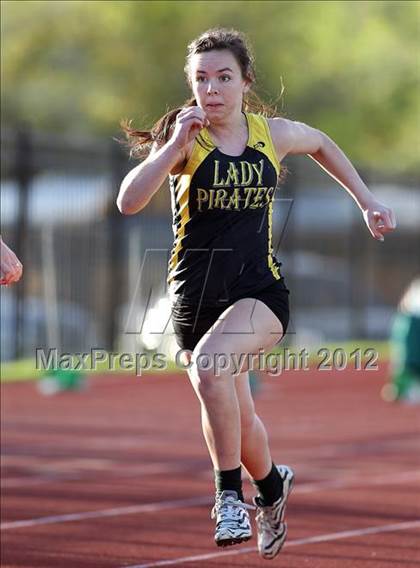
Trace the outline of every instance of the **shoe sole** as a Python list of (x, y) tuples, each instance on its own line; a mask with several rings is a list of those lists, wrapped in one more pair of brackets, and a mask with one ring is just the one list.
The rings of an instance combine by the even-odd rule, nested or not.
[(226, 547), (248, 541), (251, 539), (251, 536), (245, 536), (243, 537), (238, 537), (226, 539), (219, 540), (215, 540), (216, 543), (218, 547)]

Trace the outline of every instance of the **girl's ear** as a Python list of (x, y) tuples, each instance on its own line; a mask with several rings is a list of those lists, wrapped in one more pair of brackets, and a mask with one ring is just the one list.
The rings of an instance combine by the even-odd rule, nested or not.
[(251, 83), (247, 81), (246, 82), (244, 87), (244, 91), (242, 92), (246, 93), (248, 92), (251, 86)]

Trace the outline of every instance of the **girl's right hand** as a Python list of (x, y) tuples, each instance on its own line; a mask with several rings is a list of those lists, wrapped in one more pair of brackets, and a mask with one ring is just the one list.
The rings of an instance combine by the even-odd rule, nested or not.
[(176, 121), (172, 136), (171, 137), (170, 142), (176, 146), (179, 150), (183, 150), (197, 135), (201, 129), (209, 125), (210, 123), (206, 116), (205, 112), (199, 106), (193, 106), (191, 107), (187, 107), (181, 110), (176, 117)]

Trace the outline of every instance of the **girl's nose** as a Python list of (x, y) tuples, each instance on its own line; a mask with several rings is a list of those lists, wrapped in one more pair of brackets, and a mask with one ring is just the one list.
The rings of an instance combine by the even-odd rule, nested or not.
[(210, 81), (209, 80), (207, 92), (208, 94), (213, 93), (218, 93), (218, 90), (216, 85)]

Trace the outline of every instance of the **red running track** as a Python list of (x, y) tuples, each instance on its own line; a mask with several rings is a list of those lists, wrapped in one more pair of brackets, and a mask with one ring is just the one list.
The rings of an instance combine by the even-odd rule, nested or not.
[[(211, 465), (200, 429), (199, 405), (185, 375), (140, 377), (114, 376), (91, 377), (86, 391), (46, 397), (39, 394), (34, 383), (9, 384), (2, 387), (2, 567), (63, 568), (182, 566), (194, 567), (235, 566), (255, 567), (268, 565), (256, 554), (256, 537), (247, 543), (221, 550), (213, 544), (213, 521), (209, 518), (213, 489)], [(275, 462), (289, 464), (295, 469), (297, 480), (288, 510), (289, 535), (285, 548), (270, 565), (291, 568), (420, 568), (420, 413), (418, 407), (386, 404), (378, 396), (387, 372), (383, 364), (376, 373), (348, 370), (344, 372), (290, 371), (277, 378), (265, 377), (256, 400), (257, 410), (267, 427)], [(253, 494), (249, 481), (245, 481), (245, 496), (250, 500)]]

